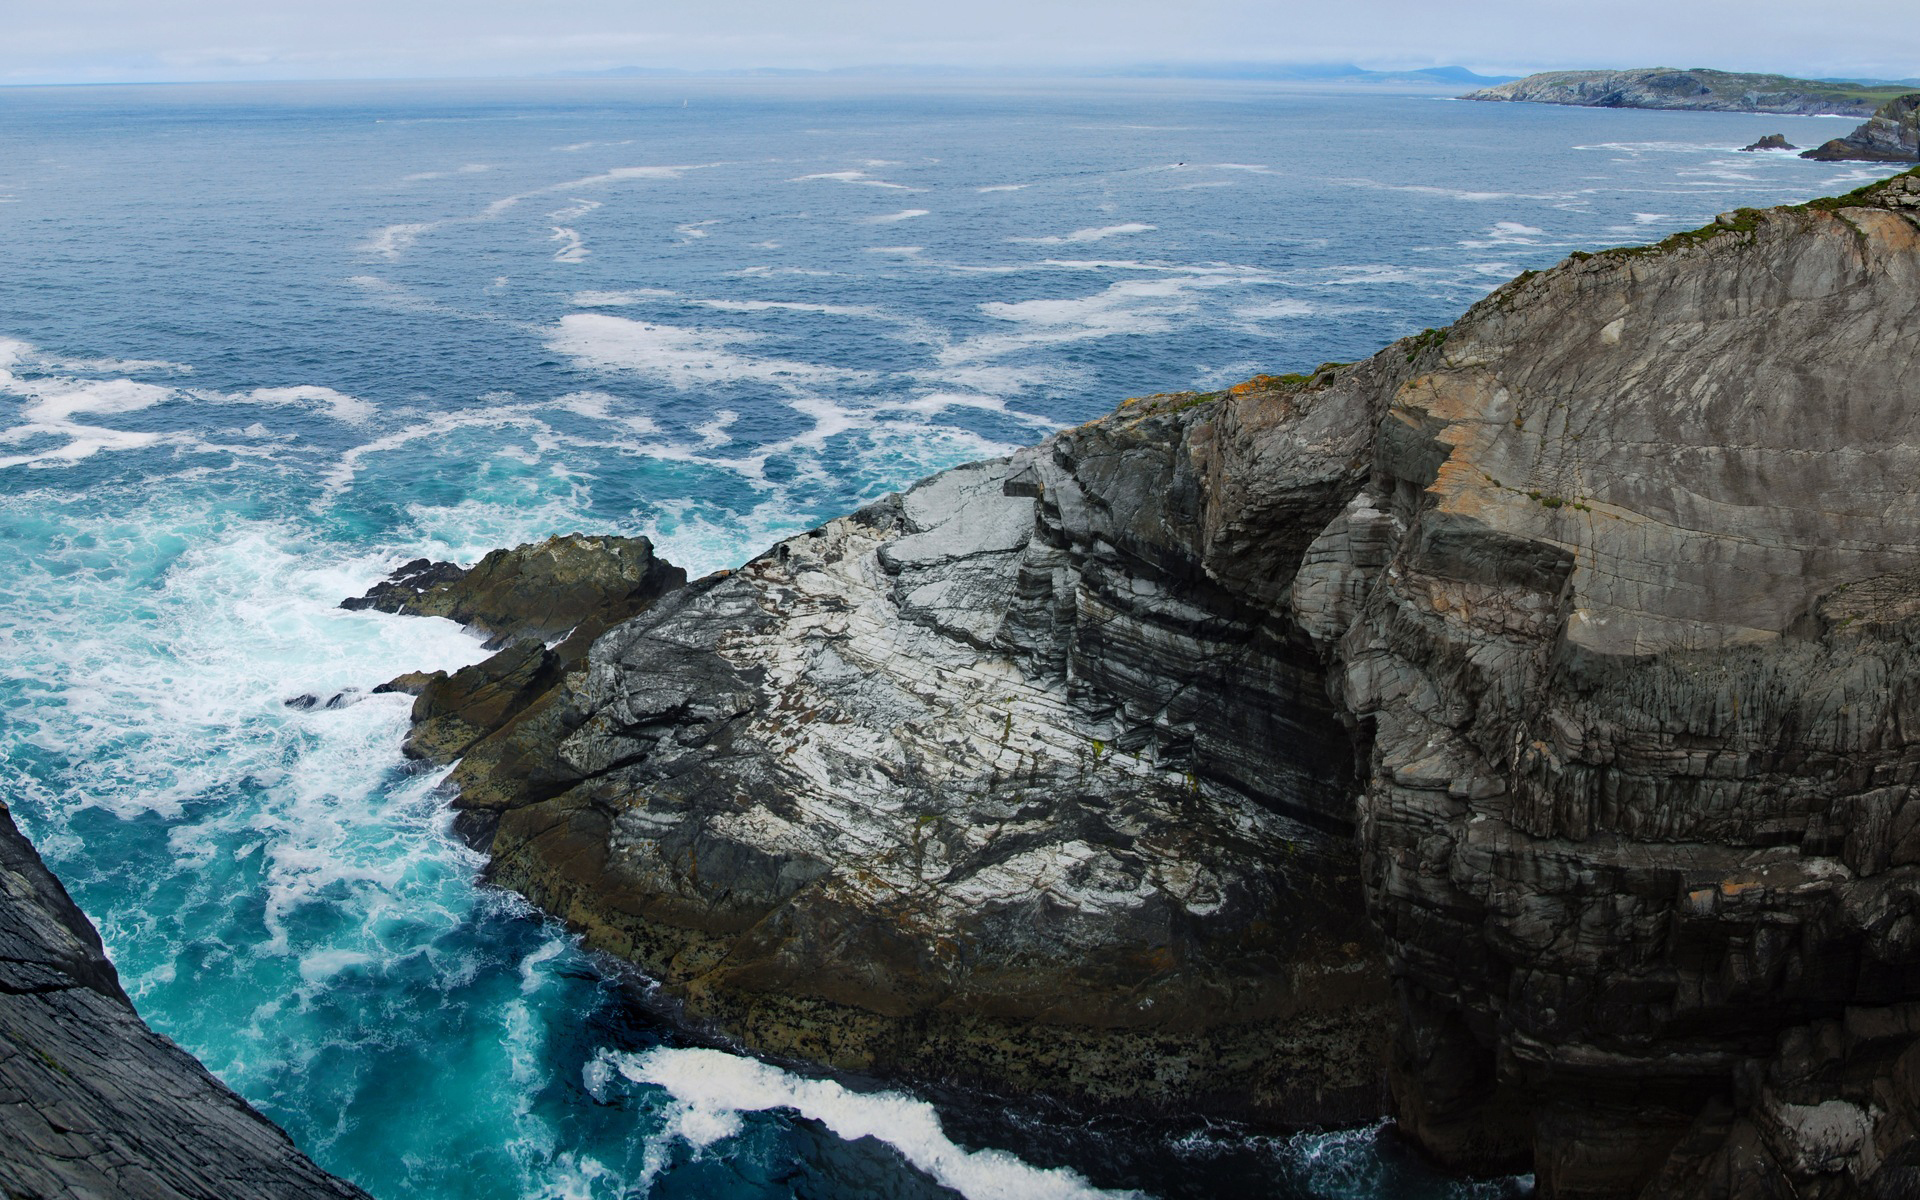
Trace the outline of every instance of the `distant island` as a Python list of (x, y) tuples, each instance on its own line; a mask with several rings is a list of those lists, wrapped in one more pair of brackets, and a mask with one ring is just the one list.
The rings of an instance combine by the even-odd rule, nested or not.
[(1842, 115), (1866, 118), (1895, 99), (1920, 87), (1917, 82), (1866, 83), (1801, 79), (1777, 74), (1736, 73), (1700, 68), (1683, 70), (1660, 67), (1639, 69), (1544, 72), (1469, 93), (1461, 99), (1491, 101), (1519, 101), (1593, 107), (1700, 110), (1805, 115)]

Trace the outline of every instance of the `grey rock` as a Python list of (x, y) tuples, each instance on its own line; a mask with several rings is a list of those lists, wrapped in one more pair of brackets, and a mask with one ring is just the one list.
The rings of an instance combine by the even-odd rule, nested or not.
[(1400, 1127), (1439, 1160), (1474, 1170), (1533, 1169), (1548, 1197), (1907, 1195), (1916, 1176), (1912, 1010), (1920, 991), (1920, 276), (1920, 172), (1838, 198), (1725, 217), (1656, 245), (1584, 255), (1502, 287), (1449, 328), (1398, 342), (1364, 364), (1252, 381), (1225, 394), (1152, 396), (1016, 455), (945, 474), (672, 594), (600, 638), (578, 668), (469, 750), (453, 772), (460, 807), (494, 825), (491, 871), (754, 1044), (849, 1065), (963, 1075), (1097, 1100), (1222, 1107), (1279, 1121), (1362, 1112), (1383, 1017), (1374, 926), (1397, 1006), (1387, 1076)]
[(1920, 92), (1895, 98), (1877, 111), (1862, 125), (1846, 137), (1832, 140), (1815, 149), (1804, 152), (1800, 157), (1821, 161), (1920, 162)]
[(318, 1169), (286, 1136), (173, 1043), (151, 1031), (137, 1016), (104, 954), (98, 935), (0, 805), (0, 1193), (23, 1200), (119, 1200), (291, 1200), (295, 1198), (366, 1199), (366, 1193)]

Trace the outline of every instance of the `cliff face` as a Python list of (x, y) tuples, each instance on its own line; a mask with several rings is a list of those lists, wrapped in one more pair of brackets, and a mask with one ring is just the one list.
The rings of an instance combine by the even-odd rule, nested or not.
[(1845, 138), (1833, 139), (1814, 149), (1804, 152), (1800, 157), (1821, 161), (1920, 162), (1920, 92), (1892, 99), (1864, 123)]
[(1545, 72), (1471, 93), (1464, 100), (1521, 101), (1580, 106), (1865, 116), (1898, 94), (1900, 89), (1866, 87), (1765, 74), (1735, 73), (1703, 69), (1650, 68), (1629, 70)]
[(1741, 1124), (1733, 1177), (1865, 1180), (1913, 1140), (1911, 1097), (1842, 1092), (1844, 1071), (1904, 1051), (1916, 973), (1914, 804), (1912, 572), (1919, 549), (1920, 181), (1910, 174), (1848, 203), (1738, 215), (1654, 250), (1601, 255), (1504, 288), (1455, 326), (1434, 369), (1403, 387), (1382, 430), (1373, 494), (1395, 549), (1332, 646), (1346, 706), (1371, 732), (1372, 764), (1360, 810), (1370, 903), (1387, 936), (1406, 1019), (1393, 1065), (1402, 1118), (1432, 1149), (1463, 1163), (1529, 1151), (1550, 1195), (1630, 1195), (1694, 1122)]
[[(1206, 1103), (1287, 1121), (1363, 1111), (1391, 980), (1390, 1091), (1403, 1128), (1440, 1159), (1468, 1168), (1534, 1167), (1547, 1196), (1911, 1195), (1920, 1177), (1920, 503), (1920, 173), (1827, 202), (1733, 215), (1657, 246), (1582, 256), (1504, 287), (1449, 328), (1397, 343), (1366, 363), (1244, 385), (1225, 395), (1154, 397), (1004, 460), (961, 468), (665, 597), (596, 641), (583, 667), (491, 707), (453, 778), (469, 822), (494, 828), (492, 873), (660, 976), (693, 1007), (759, 1045), (837, 1062), (962, 1075), (1102, 1100)], [(521, 679), (509, 648), (494, 674)]]
[(295, 1149), (291, 1141), (178, 1047), (145, 1027), (126, 998), (96, 933), (0, 805), (0, 1193), (20, 1199), (126, 1197), (141, 1200), (287, 1200), (298, 1197), (367, 1200), (364, 1192), (322, 1172)]

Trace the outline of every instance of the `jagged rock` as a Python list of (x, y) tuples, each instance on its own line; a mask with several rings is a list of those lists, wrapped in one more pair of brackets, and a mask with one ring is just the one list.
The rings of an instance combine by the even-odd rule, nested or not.
[(442, 671), (427, 672), (411, 671), (401, 674), (371, 689), (372, 694), (403, 694), (417, 697), (431, 684), (440, 679), (446, 678), (448, 672)]
[(510, 549), (492, 551), (471, 569), (419, 559), (406, 564), (363, 596), (343, 601), (344, 608), (447, 617), (489, 636), (489, 648), (499, 648), (518, 636), (547, 640), (578, 632), (580, 650), (605, 628), (638, 612), (662, 594), (685, 582), (685, 571), (657, 559), (646, 538), (590, 537), (576, 533)]
[(1867, 116), (1894, 93), (1889, 88), (1863, 89), (1861, 85), (1802, 79), (1772, 74), (1736, 73), (1700, 68), (1685, 70), (1659, 68), (1544, 72), (1470, 93), (1462, 99), (1489, 101), (1519, 101), (1577, 106)]
[(303, 1197), (368, 1200), (364, 1192), (323, 1172), (297, 1150), (290, 1139), (171, 1042), (151, 1031), (136, 1015), (94, 930), (0, 805), (0, 1192), (9, 1197), (57, 1198), (126, 1197), (132, 1200), (291, 1200)]
[(846, 1064), (970, 1075), (1096, 1099), (1218, 1104), (1298, 1120), (1317, 1081), (1322, 1119), (1360, 1107), (1379, 1013), (1371, 938), (1354, 920), (1349, 827), (1399, 1006), (1388, 1075), (1400, 1127), (1439, 1159), (1467, 1168), (1533, 1168), (1547, 1197), (1906, 1194), (1915, 1173), (1912, 1008), (1920, 999), (1920, 308), (1920, 172), (1793, 209), (1741, 210), (1656, 245), (1585, 255), (1502, 287), (1449, 328), (1398, 342), (1365, 364), (1252, 382), (1223, 395), (1152, 397), (1009, 458), (958, 469), (683, 590), (597, 640), (586, 662), (469, 750), (453, 773), (463, 810), (496, 823), (490, 870), (758, 1045)]
[(1741, 148), (1744, 152), (1769, 151), (1775, 150), (1790, 151), (1798, 148), (1787, 142), (1782, 134), (1769, 134), (1759, 139), (1753, 143)]
[(1823, 161), (1920, 162), (1920, 92), (1896, 98), (1875, 112), (1870, 119), (1844, 138), (1830, 140), (1818, 148), (1804, 152), (1800, 157)]

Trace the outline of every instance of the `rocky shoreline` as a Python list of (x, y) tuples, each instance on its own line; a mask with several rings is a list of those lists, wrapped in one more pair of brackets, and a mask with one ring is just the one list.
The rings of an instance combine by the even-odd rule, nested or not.
[(1728, 72), (1699, 68), (1686, 70), (1660, 67), (1640, 69), (1545, 72), (1469, 93), (1462, 100), (1526, 102), (1590, 107), (1633, 108), (1871, 117), (1875, 110), (1911, 88), (1800, 79), (1778, 75)]
[(568, 666), (538, 639), (510, 644), (456, 691), (453, 676), (421, 692), (416, 720), (459, 719), (473, 734), (451, 778), (464, 827), (491, 848), (490, 879), (523, 892), (751, 1046), (845, 1066), (1046, 1092), (1074, 1101), (1219, 1111), (1277, 1124), (1355, 1120), (1378, 1111), (1383, 1073), (1403, 1132), (1460, 1170), (1534, 1169), (1545, 1196), (1905, 1195), (1920, 1182), (1920, 845), (1907, 677), (1920, 677), (1913, 577), (1920, 564), (1920, 173), (1825, 202), (1736, 214), (1654, 246), (1584, 255), (1510, 283), (1446, 329), (1398, 342), (1366, 362), (1255, 380), (1224, 393), (1151, 397), (1008, 458), (959, 468), (775, 547), (740, 570), (661, 591)]

